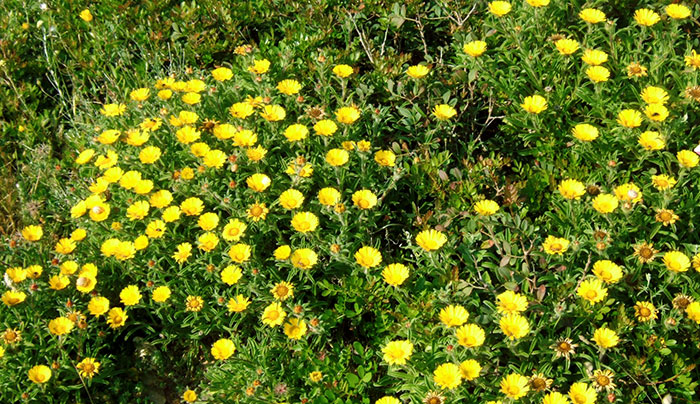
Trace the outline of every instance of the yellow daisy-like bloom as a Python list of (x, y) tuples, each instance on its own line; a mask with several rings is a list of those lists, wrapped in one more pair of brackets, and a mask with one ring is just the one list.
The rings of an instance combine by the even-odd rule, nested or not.
[(68, 238), (61, 238), (57, 243), (54, 248), (54, 252), (65, 255), (71, 254), (75, 249), (77, 247), (76, 243), (72, 240)]
[(341, 78), (345, 78), (348, 77), (354, 73), (354, 71), (353, 67), (345, 64), (338, 64), (340, 65), (336, 65), (333, 69), (333, 73), (337, 75), (337, 76)]
[(509, 290), (500, 294), (496, 297), (497, 303), (497, 308), (499, 313), (506, 314), (514, 314), (522, 312), (526, 310), (528, 305), (527, 297)]
[(648, 86), (642, 91), (641, 95), (642, 99), (648, 104), (666, 104), (669, 98), (668, 94), (663, 88), (652, 86)]
[(593, 381), (596, 391), (606, 390), (608, 391), (612, 391), (617, 387), (614, 383), (614, 373), (609, 370), (603, 370), (599, 369), (594, 371), (590, 378)]
[(48, 366), (42, 365), (38, 365), (31, 368), (28, 372), (28, 377), (30, 381), (37, 384), (41, 384), (45, 383), (49, 381), (52, 375), (52, 371)]
[(600, 135), (598, 130), (595, 126), (585, 123), (577, 124), (572, 130), (573, 136), (580, 140), (585, 142), (589, 142), (594, 140)]
[(331, 136), (337, 131), (338, 127), (336, 123), (331, 120), (325, 119), (319, 121), (313, 126), (314, 130), (317, 135), (326, 136)]
[(229, 109), (229, 113), (236, 118), (244, 119), (254, 114), (255, 111), (254, 106), (249, 103), (245, 102), (234, 103)]
[(269, 71), (270, 65), (270, 61), (266, 59), (261, 59), (263, 60), (255, 60), (253, 64), (253, 65), (248, 68), (249, 71), (256, 74), (263, 74)]
[(250, 304), (250, 300), (240, 294), (233, 298), (230, 299), (227, 305), (229, 312), (233, 313), (234, 312), (241, 312), (245, 310)]
[(343, 165), (347, 163), (349, 159), (349, 155), (348, 152), (342, 149), (330, 149), (326, 155), (326, 160), (331, 166), (338, 167)]
[(277, 90), (281, 93), (287, 95), (292, 95), (297, 94), (301, 90), (302, 86), (297, 80), (290, 79), (286, 79), (279, 82), (277, 86)]
[(306, 334), (307, 330), (307, 326), (304, 320), (296, 318), (292, 318), (287, 321), (284, 325), (284, 332), (287, 337), (294, 340), (298, 340)]
[(440, 249), (447, 241), (447, 236), (443, 233), (439, 231), (433, 229), (429, 229), (420, 232), (416, 237), (416, 243), (426, 251), (432, 251)]
[(221, 272), (220, 275), (222, 282), (230, 286), (236, 284), (242, 277), (242, 272), (241, 268), (235, 265), (226, 266)]
[(408, 278), (409, 274), (409, 269), (404, 265), (399, 263), (395, 263), (387, 266), (382, 272), (382, 276), (385, 282), (390, 285), (396, 287), (401, 285)]
[(181, 212), (188, 216), (197, 216), (201, 214), (204, 209), (204, 205), (201, 199), (194, 197), (190, 197), (181, 203), (180, 208)]
[(593, 266), (593, 271), (596, 277), (607, 284), (612, 284), (616, 283), (621, 279), (623, 274), (620, 266), (609, 260), (600, 260), (595, 262)]
[(486, 41), (475, 40), (465, 44), (463, 47), (463, 51), (467, 54), (473, 57), (477, 57), (481, 55), (486, 51), (487, 47)]
[(652, 151), (663, 150), (666, 145), (664, 139), (660, 136), (659, 132), (653, 131), (646, 131), (639, 135), (638, 142), (645, 150)]
[(696, 323), (700, 324), (700, 302), (696, 302), (691, 303), (686, 307), (685, 312), (688, 316), (689, 319), (696, 322)]
[(111, 104), (105, 104), (100, 111), (101, 114), (108, 117), (118, 116), (122, 115), (126, 110), (126, 105), (120, 103), (118, 104), (113, 103)]
[(257, 146), (252, 148), (248, 148), (246, 151), (246, 155), (248, 159), (254, 162), (259, 161), (264, 158), (267, 152), (267, 150), (261, 146)]
[(654, 305), (650, 302), (636, 302), (634, 307), (635, 313), (635, 317), (641, 322), (645, 322), (653, 320), (657, 318), (657, 311)]
[(222, 232), (222, 237), (227, 241), (238, 241), (244, 234), (247, 228), (246, 224), (237, 219), (233, 219), (228, 222), (224, 228)]
[(375, 404), (401, 404), (400, 400), (394, 397), (389, 396), (385, 396), (375, 401)]
[(610, 348), (616, 346), (619, 342), (619, 337), (613, 330), (603, 327), (595, 330), (593, 338), (597, 345), (602, 348)]
[(200, 103), (201, 99), (201, 95), (197, 93), (193, 92), (188, 92), (184, 94), (183, 94), (181, 98), (183, 102), (189, 105), (194, 105)]
[(688, 18), (691, 14), (691, 10), (687, 6), (679, 4), (670, 4), (665, 7), (666, 14), (670, 17), (674, 19), (683, 19)]
[(378, 200), (376, 195), (372, 191), (365, 189), (361, 189), (352, 194), (353, 205), (363, 210), (372, 208), (376, 205)]
[(631, 62), (627, 67), (627, 73), (628, 77), (642, 77), (647, 75), (647, 68), (635, 62)]
[(636, 22), (640, 25), (645, 26), (652, 26), (660, 21), (660, 16), (655, 12), (649, 9), (644, 8), (636, 10), (634, 14), (634, 18)]
[(542, 404), (569, 404), (569, 401), (567, 397), (558, 392), (552, 392), (543, 397)]
[(698, 54), (695, 50), (691, 50), (691, 54), (686, 56), (684, 58), (686, 66), (690, 67), (694, 70), (700, 69), (700, 54)]
[(299, 207), (303, 204), (304, 199), (304, 195), (299, 191), (295, 189), (289, 189), (281, 194), (279, 198), (280, 205), (286, 209), (295, 209)]
[(481, 200), (474, 205), (474, 209), (477, 214), (484, 216), (489, 216), (493, 215), (499, 211), (500, 207), (498, 203), (492, 200)]
[(616, 210), (620, 203), (614, 195), (606, 194), (600, 194), (593, 199), (593, 208), (599, 212), (604, 214), (611, 213)]
[(642, 121), (642, 116), (640, 112), (636, 110), (632, 109), (623, 109), (618, 115), (617, 122), (621, 125), (628, 128), (635, 128), (640, 126)]
[(315, 383), (319, 381), (323, 378), (323, 373), (319, 371), (314, 371), (309, 374), (309, 379), (313, 382)]
[(275, 122), (283, 120), (286, 116), (286, 112), (284, 108), (279, 105), (265, 105), (259, 113), (261, 117), (270, 122)]
[(502, 331), (509, 339), (513, 340), (521, 338), (527, 335), (530, 329), (529, 321), (525, 317), (518, 314), (507, 314), (500, 319), (499, 324)]
[(219, 220), (218, 215), (212, 212), (208, 212), (201, 215), (198, 220), (198, 225), (201, 229), (206, 231), (210, 231), (214, 229), (218, 226)]
[(19, 283), (23, 281), (27, 278), (27, 272), (24, 268), (20, 267), (12, 267), (7, 269), (6, 268), (5, 274), (11, 279), (13, 283)]
[(550, 0), (527, 0), (527, 2), (530, 6), (535, 7), (540, 7), (547, 6), (550, 2)]
[(335, 114), (338, 122), (346, 124), (352, 124), (360, 118), (361, 112), (357, 107), (353, 106), (343, 107), (337, 110)]
[(563, 55), (571, 55), (579, 49), (579, 45), (578, 41), (572, 39), (568, 39), (564, 38), (565, 39), (560, 39), (555, 42), (555, 46), (558, 51)]
[(686, 272), (690, 267), (690, 260), (688, 256), (683, 253), (679, 251), (671, 251), (664, 254), (663, 261), (666, 267), (669, 271), (676, 272)]
[(457, 365), (450, 363), (446, 363), (438, 366), (435, 370), (433, 379), (435, 383), (439, 386), (444, 389), (453, 389), (457, 387), (461, 384), (462, 375), (460, 369)]
[(107, 321), (108, 325), (112, 328), (118, 328), (124, 325), (128, 317), (127, 313), (121, 308), (113, 308), (108, 311), (107, 317)]
[(685, 168), (693, 168), (697, 166), (700, 161), (700, 157), (692, 151), (688, 150), (680, 150), (676, 155), (677, 158), (680, 165)]
[(273, 254), (276, 260), (285, 260), (289, 258), (291, 254), (291, 247), (288, 245), (283, 245), (276, 248), (273, 252)]
[(49, 321), (48, 328), (51, 333), (55, 335), (60, 336), (67, 334), (74, 328), (74, 322), (69, 319), (65, 317), (59, 317)]
[(290, 258), (291, 262), (296, 268), (305, 269), (309, 269), (313, 267), (317, 263), (318, 259), (317, 254), (313, 250), (306, 248), (302, 248), (304, 249), (295, 250), (292, 254)]
[(147, 88), (140, 88), (134, 90), (130, 92), (130, 98), (135, 101), (140, 102), (144, 101), (148, 99), (150, 95), (150, 90)]
[(109, 310), (110, 304), (109, 300), (107, 298), (100, 296), (96, 296), (91, 298), (89, 302), (87, 307), (90, 314), (96, 317), (98, 317), (104, 314)]
[(586, 69), (586, 74), (592, 81), (596, 83), (608, 81), (610, 75), (610, 71), (606, 68), (602, 66), (593, 66)]
[(91, 379), (95, 374), (99, 373), (101, 363), (94, 358), (90, 357), (84, 359), (76, 365), (76, 369), (77, 368), (81, 377)]
[(440, 120), (448, 120), (456, 115), (457, 113), (456, 109), (451, 106), (447, 104), (441, 104), (435, 106), (432, 112), (434, 116)]
[(638, 259), (641, 263), (645, 263), (653, 261), (655, 257), (655, 254), (659, 252), (659, 251), (653, 248), (653, 244), (649, 244), (645, 242), (641, 244), (634, 246), (634, 256), (638, 257)]
[(262, 192), (266, 190), (271, 184), (271, 180), (268, 176), (264, 174), (257, 173), (247, 178), (246, 182), (249, 188), (257, 192)]
[(291, 222), (293, 228), (297, 231), (301, 233), (305, 233), (312, 232), (318, 227), (319, 222), (317, 216), (310, 212), (299, 212), (294, 215)]
[(308, 128), (304, 125), (300, 124), (293, 124), (288, 127), (284, 130), (284, 135), (289, 142), (294, 142), (306, 139), (309, 132)]
[(643, 196), (641, 190), (635, 184), (631, 183), (627, 183), (619, 186), (614, 189), (614, 192), (616, 196), (620, 201), (627, 202), (637, 203), (641, 201)]
[(161, 303), (166, 301), (170, 298), (171, 294), (171, 289), (166, 286), (161, 286), (154, 289), (154, 290), (152, 294), (152, 300), (156, 302)]
[(406, 340), (398, 340), (390, 342), (382, 349), (384, 361), (391, 365), (404, 365), (409, 358), (412, 354), (413, 350), (413, 345), (410, 341)]
[(364, 246), (357, 251), (354, 255), (357, 264), (365, 268), (372, 268), (377, 266), (381, 263), (382, 259), (381, 254), (377, 249), (368, 246)]
[(407, 75), (415, 79), (420, 79), (426, 76), (430, 71), (430, 67), (423, 65), (415, 65), (409, 67), (406, 72)]
[(456, 329), (456, 336), (459, 344), (466, 347), (470, 348), (477, 347), (483, 345), (485, 338), (485, 333), (482, 328), (475, 324), (466, 324)]
[(439, 318), (444, 325), (448, 327), (457, 327), (462, 325), (466, 323), (469, 317), (469, 313), (467, 311), (463, 306), (459, 305), (449, 305), (441, 310), (439, 314)]
[(232, 246), (229, 251), (228, 254), (232, 261), (237, 263), (241, 263), (245, 262), (250, 258), (251, 254), (251, 247), (246, 244), (240, 243)]
[(374, 158), (375, 162), (382, 166), (387, 167), (391, 167), (395, 166), (396, 155), (392, 151), (388, 150), (380, 150), (375, 153)]
[(96, 277), (91, 274), (87, 273), (85, 274), (81, 274), (76, 280), (76, 289), (83, 293), (88, 293), (92, 291), (95, 287), (97, 282)]
[(579, 17), (583, 20), (588, 23), (595, 24), (606, 21), (606, 17), (605, 13), (600, 10), (592, 8), (586, 8), (579, 13)]
[(213, 78), (217, 81), (223, 82), (224, 81), (230, 80), (233, 76), (233, 72), (229, 69), (224, 67), (220, 67), (215, 69), (211, 72)]
[(240, 130), (232, 134), (233, 142), (234, 146), (241, 147), (250, 147), (254, 146), (257, 142), (258, 138), (257, 134), (250, 130)]
[(181, 209), (177, 206), (170, 206), (163, 211), (162, 217), (163, 221), (168, 223), (173, 222), (179, 220), (181, 213)]
[(693, 258), (692, 261), (692, 265), (695, 270), (699, 272), (700, 272), (700, 254), (696, 254)]
[(219, 241), (218, 237), (214, 233), (210, 232), (206, 232), (198, 237), (197, 241), (198, 247), (201, 250), (208, 252), (212, 251), (218, 245)]
[(667, 175), (652, 175), (652, 183), (656, 189), (661, 191), (670, 189), (677, 183), (676, 179)]
[(515, 400), (520, 398), (526, 395), (529, 390), (529, 381), (527, 377), (515, 373), (511, 373), (503, 378), (500, 383), (501, 392), (502, 392), (508, 397)]
[(664, 105), (660, 104), (650, 104), (645, 107), (644, 111), (647, 117), (652, 120), (660, 122), (665, 120), (669, 115), (669, 111)]
[(186, 311), (197, 312), (201, 311), (204, 305), (204, 301), (202, 297), (200, 296), (191, 296), (191, 295), (186, 297), (185, 306)]
[(79, 13), (79, 17), (86, 22), (90, 22), (93, 20), (93, 16), (90, 11), (89, 9), (84, 9)]
[(470, 359), (462, 362), (459, 367), (461, 374), (462, 378), (468, 381), (474, 380), (474, 379), (478, 378), (482, 368), (480, 364), (476, 360)]
[(95, 151), (92, 149), (87, 149), (83, 151), (75, 158), (75, 163), (79, 165), (83, 165), (88, 163), (92, 158), (95, 154)]
[(558, 188), (563, 197), (567, 199), (578, 199), (586, 193), (586, 188), (584, 184), (576, 180), (568, 179), (561, 182)]
[(512, 7), (510, 3), (506, 1), (491, 1), (488, 5), (489, 12), (497, 16), (497, 17), (501, 17), (507, 14), (511, 11)]
[(184, 392), (182, 397), (185, 402), (191, 403), (195, 402), (197, 399), (197, 395), (195, 391), (189, 389)]
[(546, 253), (550, 255), (558, 254), (562, 256), (564, 252), (566, 252), (569, 246), (570, 242), (563, 238), (559, 238), (549, 235), (545, 240), (543, 244), (543, 248)]
[(187, 261), (187, 260), (191, 255), (192, 245), (189, 243), (181, 243), (176, 247), (176, 251), (174, 252), (172, 257), (177, 263), (181, 264)]
[(232, 356), (236, 349), (235, 345), (233, 341), (229, 339), (222, 338), (218, 340), (212, 345), (211, 349), (211, 353), (214, 358), (218, 360), (225, 360)]
[(120, 293), (120, 301), (126, 306), (132, 306), (138, 304), (142, 297), (137, 286), (135, 285), (130, 285), (122, 289)]
[(586, 49), (582, 57), (582, 61), (587, 64), (593, 66), (597, 66), (607, 62), (608, 58), (608, 54), (603, 51), (592, 49)]
[(283, 301), (293, 296), (294, 287), (293, 284), (284, 281), (276, 284), (270, 291), (277, 300)]
[(250, 206), (246, 211), (247, 217), (251, 219), (253, 222), (257, 222), (261, 220), (265, 220), (266, 217), (270, 210), (267, 208), (265, 203), (256, 203)]
[(574, 404), (594, 404), (596, 401), (596, 392), (594, 388), (584, 383), (579, 382), (571, 385), (569, 392), (569, 396), (573, 403)]
[(601, 280), (597, 278), (592, 279), (584, 280), (580, 285), (577, 290), (577, 295), (593, 304), (597, 303), (603, 300), (607, 295), (607, 290), (604, 286)]
[(532, 95), (525, 98), (521, 106), (526, 112), (534, 114), (538, 114), (544, 111), (548, 108), (547, 100), (543, 97), (539, 95)]
[(276, 302), (272, 303), (265, 308), (261, 317), (263, 324), (267, 325), (271, 327), (275, 327), (282, 324), (286, 316), (286, 312), (281, 307), (280, 303)]

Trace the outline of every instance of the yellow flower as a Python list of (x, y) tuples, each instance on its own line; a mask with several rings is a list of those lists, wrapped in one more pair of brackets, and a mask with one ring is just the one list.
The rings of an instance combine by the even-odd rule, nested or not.
[(323, 136), (331, 136), (336, 132), (338, 128), (336, 124), (331, 120), (325, 119), (317, 122), (313, 127), (316, 134)]
[(665, 265), (668, 270), (674, 272), (686, 272), (690, 267), (690, 260), (688, 256), (683, 253), (679, 251), (670, 251), (665, 253), (663, 259)]
[(322, 372), (318, 371), (314, 371), (309, 374), (309, 378), (313, 383), (317, 382), (321, 380), (323, 376)]
[(261, 59), (263, 60), (255, 60), (252, 67), (251, 65), (248, 69), (248, 70), (253, 73), (258, 74), (263, 74), (269, 71), (270, 66), (270, 62), (266, 59)]
[(142, 219), (147, 216), (150, 208), (150, 204), (146, 201), (137, 201), (129, 206), (127, 209), (127, 217), (131, 220), (138, 220)]
[(213, 78), (217, 81), (223, 82), (229, 80), (233, 77), (233, 73), (230, 68), (220, 67), (215, 69), (211, 72)]
[(308, 128), (306, 126), (299, 124), (292, 124), (284, 130), (284, 135), (289, 142), (294, 142), (302, 140), (306, 138), (309, 132)]
[(242, 276), (242, 272), (241, 268), (235, 265), (227, 266), (221, 271), (220, 276), (223, 282), (228, 285), (234, 285), (240, 280)]
[(283, 94), (288, 95), (292, 95), (297, 94), (301, 90), (302, 86), (298, 81), (291, 79), (286, 79), (279, 82), (277, 86), (278, 91)]
[(498, 212), (500, 208), (497, 202), (490, 200), (481, 200), (474, 205), (474, 209), (477, 214), (484, 216), (490, 216)]
[(529, 113), (538, 114), (544, 111), (549, 107), (545, 98), (539, 95), (534, 95), (532, 96), (525, 97), (523, 104), (520, 105), (525, 111)]
[(439, 386), (444, 389), (453, 389), (457, 387), (461, 384), (462, 375), (460, 369), (457, 365), (450, 363), (440, 364), (434, 371), (434, 376), (433, 381)]
[(381, 150), (376, 152), (374, 156), (374, 160), (380, 165), (386, 167), (393, 167), (395, 164), (396, 155), (392, 151), (388, 150)]
[(634, 307), (635, 313), (636, 318), (641, 322), (645, 322), (653, 320), (657, 318), (657, 310), (651, 302), (636, 302)]
[(507, 14), (511, 11), (512, 7), (510, 3), (506, 1), (491, 1), (488, 5), (489, 12), (499, 17), (501, 17)]
[(249, 188), (257, 192), (262, 192), (268, 188), (271, 184), (271, 180), (268, 176), (264, 174), (257, 173), (247, 178), (246, 182)]
[(529, 381), (527, 377), (515, 373), (511, 373), (502, 379), (500, 383), (501, 392), (502, 392), (508, 397), (515, 400), (520, 398), (526, 395), (529, 390)]
[(499, 313), (506, 314), (513, 314), (522, 312), (526, 310), (528, 305), (527, 298), (520, 294), (509, 290), (502, 293), (497, 296), (497, 308)]
[(458, 112), (454, 108), (447, 104), (441, 104), (435, 106), (433, 110), (433, 114), (440, 120), (447, 120), (455, 116)]
[(696, 302), (691, 303), (686, 307), (685, 312), (688, 316), (689, 319), (696, 322), (696, 323), (700, 324), (700, 302)]
[(628, 128), (635, 128), (640, 126), (642, 121), (642, 116), (640, 112), (636, 110), (630, 109), (623, 109), (618, 115), (617, 122), (621, 125)]
[(668, 101), (669, 97), (666, 91), (659, 87), (652, 86), (648, 86), (642, 91), (641, 95), (642, 99), (648, 104), (664, 104)]
[(95, 151), (92, 149), (87, 149), (83, 151), (75, 158), (75, 163), (79, 165), (83, 165), (89, 162), (95, 154)]
[(576, 180), (568, 179), (561, 182), (558, 188), (563, 197), (567, 199), (578, 199), (587, 192), (584, 184)]
[(426, 251), (432, 251), (440, 249), (447, 241), (447, 236), (443, 233), (439, 231), (432, 229), (428, 229), (420, 232), (416, 237), (416, 243)]
[(247, 298), (240, 294), (233, 298), (230, 299), (227, 305), (229, 312), (241, 312), (245, 310), (249, 306), (250, 302)]
[(210, 150), (204, 155), (203, 160), (204, 165), (208, 167), (221, 168), (227, 159), (227, 155), (223, 151), (219, 150)]
[(352, 198), (354, 205), (360, 209), (364, 210), (373, 208), (377, 203), (377, 197), (372, 191), (365, 189), (356, 191), (357, 192), (353, 193)]
[(107, 322), (111, 328), (118, 328), (124, 325), (128, 317), (127, 313), (123, 309), (119, 308), (113, 308), (108, 311), (107, 318)]
[(339, 191), (333, 188), (328, 187), (320, 190), (318, 194), (318, 199), (321, 204), (327, 206), (334, 206), (340, 201), (341, 195)]
[(171, 98), (173, 93), (172, 92), (171, 90), (167, 89), (162, 89), (164, 90), (160, 90), (157, 94), (158, 97), (163, 100), (167, 100)]
[(191, 255), (192, 245), (189, 243), (182, 243), (178, 245), (176, 250), (172, 257), (177, 263), (181, 264), (187, 261), (187, 260)]
[(211, 353), (214, 358), (218, 360), (225, 360), (232, 356), (236, 349), (235, 345), (232, 340), (224, 338), (218, 340), (212, 345), (211, 349)]
[(486, 51), (487, 47), (486, 41), (475, 40), (465, 44), (463, 47), (463, 51), (467, 54), (473, 57), (477, 57), (481, 55)]
[(284, 108), (278, 105), (265, 105), (260, 113), (261, 117), (270, 122), (276, 122), (281, 120), (286, 117), (286, 112)]
[(604, 282), (608, 284), (613, 284), (618, 282), (622, 277), (622, 268), (618, 265), (611, 261), (607, 260), (598, 260), (593, 266), (593, 271), (597, 278)]
[(318, 259), (317, 254), (313, 250), (306, 248), (302, 248), (304, 249), (295, 250), (292, 254), (290, 258), (291, 262), (296, 268), (305, 269), (309, 269), (313, 267), (317, 263)]
[(201, 311), (204, 305), (204, 302), (202, 297), (198, 296), (193, 296), (191, 295), (186, 297), (185, 303), (185, 307), (186, 311), (197, 312)]
[(267, 150), (261, 146), (259, 146), (252, 148), (248, 148), (246, 151), (246, 155), (250, 160), (255, 162), (260, 160), (263, 159), (267, 152)]
[(246, 244), (239, 243), (232, 246), (229, 250), (228, 254), (232, 261), (237, 263), (241, 263), (245, 262), (250, 258), (251, 254), (251, 247)]
[(95, 374), (99, 373), (99, 369), (102, 364), (95, 359), (91, 357), (87, 357), (77, 364), (76, 367), (78, 370), (81, 377), (91, 379)]
[(293, 296), (294, 285), (284, 281), (276, 284), (270, 291), (277, 300), (283, 301)]
[(413, 345), (410, 341), (406, 340), (397, 340), (389, 342), (382, 350), (384, 361), (391, 365), (404, 365), (409, 358), (412, 354), (413, 350)]
[(67, 334), (74, 328), (74, 322), (69, 319), (65, 317), (59, 317), (50, 321), (48, 325), (49, 331), (53, 334), (59, 336)]
[(190, 197), (181, 203), (180, 208), (182, 212), (186, 215), (191, 216), (197, 216), (201, 214), (204, 208), (204, 204), (203, 204), (202, 200), (196, 197)]
[(195, 402), (197, 399), (197, 395), (195, 391), (189, 389), (184, 392), (182, 397), (185, 402), (191, 403)]
[(31, 368), (28, 372), (28, 376), (29, 380), (37, 384), (42, 384), (48, 382), (52, 375), (51, 369), (47, 366), (43, 365), (38, 365)]
[(540, 7), (547, 6), (550, 2), (550, 0), (527, 0), (527, 3), (532, 6), (535, 7)]
[(271, 327), (275, 327), (282, 324), (287, 314), (282, 310), (280, 303), (276, 302), (272, 303), (265, 308), (261, 318), (263, 323)]
[(579, 49), (579, 45), (578, 41), (571, 39), (560, 39), (555, 42), (555, 46), (560, 53), (564, 55), (571, 55)]
[(21, 267), (13, 267), (6, 269), (5, 274), (11, 279), (13, 283), (19, 283), (26, 279), (27, 275), (27, 271)]
[(111, 103), (113, 104), (107, 104), (103, 105), (103, 107), (100, 111), (101, 114), (108, 117), (119, 116), (123, 114), (126, 110), (126, 105), (119, 103), (121, 104), (117, 104)]
[(679, 4), (670, 4), (664, 8), (668, 16), (674, 19), (685, 19), (691, 15), (691, 10), (687, 6)]
[(206, 232), (199, 236), (197, 242), (198, 248), (206, 252), (210, 252), (218, 245), (219, 241), (218, 237), (214, 233), (210, 232)]
[(184, 94), (183, 94), (181, 98), (183, 102), (189, 105), (193, 105), (198, 104), (201, 100), (201, 95), (197, 93), (192, 92), (188, 92)]
[(558, 254), (562, 256), (565, 251), (566, 252), (569, 246), (569, 241), (563, 238), (559, 238), (549, 235), (543, 244), (543, 248), (546, 253), (550, 255)]
[(385, 396), (375, 401), (375, 403), (373, 404), (401, 404), (400, 400), (394, 397), (389, 396)]
[(572, 130), (573, 135), (578, 139), (585, 142), (589, 142), (594, 140), (600, 135), (598, 130), (595, 126), (585, 123), (577, 124)]
[(138, 304), (142, 297), (136, 285), (130, 285), (122, 289), (120, 293), (120, 301), (126, 306), (130, 306)]
[(470, 381), (478, 378), (482, 368), (480, 364), (476, 360), (471, 359), (463, 361), (460, 365), (460, 370), (462, 377), (466, 380)]
[(81, 11), (79, 15), (81, 19), (87, 22), (91, 22), (93, 20), (93, 16), (90, 11), (89, 9), (85, 9)]
[(338, 167), (343, 165), (347, 163), (349, 159), (349, 155), (348, 152), (342, 149), (330, 149), (326, 155), (326, 160), (331, 166)]
[(218, 226), (219, 220), (218, 215), (212, 212), (208, 212), (201, 215), (198, 220), (198, 226), (204, 230), (209, 231), (214, 229)]
[(596, 392), (594, 388), (584, 383), (579, 382), (571, 385), (569, 392), (569, 396), (574, 404), (595, 404), (596, 400)]
[(673, 187), (677, 182), (674, 178), (667, 175), (652, 175), (652, 183), (656, 189), (661, 191), (669, 189)]
[(423, 65), (413, 65), (408, 68), (406, 72), (409, 76), (416, 79), (420, 79), (426, 76), (430, 71), (430, 67)]
[(649, 9), (644, 8), (636, 10), (634, 14), (634, 18), (636, 22), (640, 25), (645, 26), (652, 26), (660, 21), (660, 16), (655, 12)]
[(112, 144), (118, 140), (120, 136), (121, 132), (120, 132), (116, 130), (106, 130), (101, 133), (100, 136), (97, 137), (97, 141), (100, 143), (110, 145), (108, 144)]
[(353, 74), (354, 70), (351, 66), (344, 64), (339, 64), (341, 65), (336, 65), (333, 69), (333, 73), (335, 73), (338, 77), (343, 78), (349, 77), (349, 76)]
[(552, 392), (543, 397), (542, 404), (569, 404), (569, 400), (565, 396), (558, 392)]
[[(226, 123), (222, 124), (217, 123), (214, 127), (212, 132), (217, 139), (226, 140), (231, 138), (235, 136), (239, 132), (235, 126)], [(234, 145), (239, 146), (236, 142), (234, 138)], [(254, 145), (254, 141), (250, 146)], [(251, 133), (251, 131), (247, 131)]]
[(653, 131), (646, 131), (639, 135), (638, 142), (645, 150), (651, 151), (655, 151), (664, 149), (666, 145), (664, 139), (660, 136), (659, 132)]
[(580, 285), (577, 290), (577, 295), (594, 304), (604, 300), (608, 292), (599, 278), (594, 278), (592, 279), (584, 280)]
[(409, 270), (404, 264), (395, 263), (387, 266), (382, 272), (382, 276), (385, 282), (390, 285), (396, 287), (401, 285), (408, 278), (409, 274)]
[(640, 202), (642, 199), (642, 193), (640, 189), (635, 184), (631, 183), (626, 183), (615, 188), (614, 192), (617, 198), (621, 201), (636, 203)]
[(83, 293), (88, 293), (92, 291), (95, 287), (97, 282), (95, 275), (88, 273), (82, 273), (76, 280), (76, 289)]
[(586, 71), (586, 75), (595, 83), (608, 81), (610, 75), (610, 71), (606, 68), (602, 66), (591, 66)]
[(291, 254), (291, 247), (288, 245), (282, 245), (275, 249), (273, 253), (275, 259), (280, 260), (285, 260), (289, 258)]
[(247, 225), (238, 219), (233, 219), (228, 222), (224, 228), (222, 233), (222, 237), (227, 241), (239, 241), (244, 234), (246, 229), (247, 229)]
[(627, 71), (628, 77), (642, 77), (647, 75), (647, 68), (635, 62), (631, 62), (627, 67)]
[(679, 216), (675, 214), (676, 213), (672, 210), (665, 209), (661, 209), (656, 212), (655, 218), (657, 222), (661, 222), (665, 226), (669, 226), (667, 225), (674, 224), (679, 218)]
[(449, 327), (457, 327), (462, 325), (468, 321), (469, 315), (467, 311), (463, 306), (459, 305), (450, 305), (440, 310), (439, 317), (442, 323)]
[(603, 327), (595, 330), (593, 338), (597, 345), (602, 348), (610, 348), (616, 346), (619, 342), (619, 338), (613, 330)]
[(467, 324), (463, 325), (456, 330), (456, 336), (459, 344), (468, 348), (477, 347), (483, 345), (485, 338), (485, 333), (482, 328), (475, 324)]
[(686, 168), (693, 168), (697, 166), (700, 161), (700, 157), (692, 151), (688, 150), (680, 150), (676, 155), (680, 165)]
[(365, 268), (372, 268), (377, 266), (381, 263), (382, 259), (381, 253), (377, 249), (368, 246), (364, 246), (357, 251), (354, 255), (357, 264)]
[(583, 20), (588, 23), (594, 24), (606, 21), (606, 14), (601, 11), (597, 9), (590, 8), (586, 8), (579, 13), (579, 17)]
[(74, 241), (68, 238), (62, 238), (56, 244), (54, 249), (56, 253), (67, 255), (73, 252), (76, 247), (76, 245)]
[(684, 58), (686, 65), (687, 66), (691, 67), (693, 70), (700, 69), (700, 54), (698, 54), (695, 50), (691, 50), (691, 54), (686, 56)]
[(160, 286), (153, 290), (152, 297), (153, 301), (160, 303), (167, 301), (170, 298), (171, 294), (171, 290), (166, 286)]
[(301, 233), (313, 232), (317, 227), (319, 222), (317, 216), (310, 212), (299, 212), (294, 215), (291, 222), (293, 228), (297, 231)]
[(287, 337), (294, 340), (298, 340), (306, 334), (307, 330), (307, 326), (304, 320), (296, 318), (290, 318), (284, 325), (284, 332)]
[(521, 338), (527, 335), (530, 329), (530, 326), (528, 321), (525, 317), (518, 314), (507, 314), (501, 318), (499, 322), (500, 327), (503, 332), (509, 339), (513, 340)]
[(646, 106), (644, 112), (648, 118), (654, 121), (659, 121), (659, 122), (663, 121), (668, 117), (669, 113), (668, 109), (664, 105), (660, 104), (650, 104)]
[(229, 113), (236, 118), (244, 119), (254, 114), (254, 106), (249, 103), (245, 102), (234, 103), (229, 109)]
[(343, 107), (337, 110), (335, 114), (338, 122), (346, 124), (351, 124), (360, 118), (361, 112), (357, 107), (353, 106)]
[(597, 66), (607, 62), (608, 58), (608, 54), (603, 51), (591, 49), (586, 49), (582, 57), (582, 61), (587, 64), (593, 66)]

